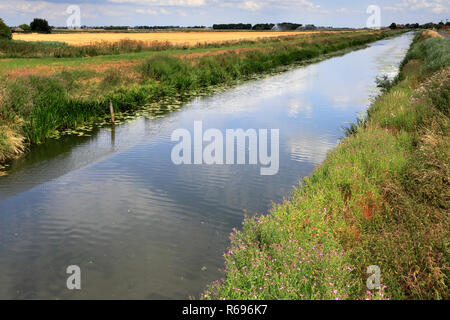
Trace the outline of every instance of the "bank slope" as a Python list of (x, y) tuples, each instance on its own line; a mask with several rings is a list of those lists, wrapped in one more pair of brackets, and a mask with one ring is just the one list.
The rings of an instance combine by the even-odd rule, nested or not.
[[(225, 256), (224, 278), (214, 283), (200, 296), (204, 299), (448, 299), (450, 207), (449, 163), (450, 155), (449, 125), (450, 85), (450, 40), (435, 38), (425, 39), (420, 33), (415, 39), (402, 66), (401, 73), (394, 83), (384, 82), (385, 91), (368, 110), (367, 120), (350, 130), (350, 134), (292, 194), (290, 200), (274, 206), (269, 215), (246, 219), (240, 231), (236, 230), (230, 235), (231, 245)], [(380, 289), (367, 289), (367, 280), (375, 270), (380, 269)]]

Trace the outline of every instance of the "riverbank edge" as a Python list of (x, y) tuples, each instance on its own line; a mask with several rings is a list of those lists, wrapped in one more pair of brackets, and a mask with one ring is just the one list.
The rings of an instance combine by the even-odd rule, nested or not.
[(225, 255), (224, 278), (211, 284), (201, 295), (200, 299), (235, 300), (324, 299), (328, 300), (347, 299), (449, 299), (448, 283), (450, 248), (449, 238), (450, 183), (449, 100), (450, 92), (450, 43), (444, 39), (427, 39), (419, 33), (414, 40), (403, 62), (397, 80), (383, 84), (384, 91), (368, 109), (367, 119), (349, 130), (349, 135), (330, 153), (322, 164), (292, 192), (290, 199), (274, 205), (269, 214), (246, 218), (240, 230), (234, 229), (230, 236), (230, 246)]
[[(297, 48), (293, 53), (306, 53), (287, 63), (281, 62), (277, 65), (266, 68), (256, 66), (246, 74), (239, 74), (232, 79), (220, 79), (213, 84), (209, 83), (203, 87), (185, 90), (164, 83), (159, 79), (142, 84), (136, 85), (110, 92), (104, 96), (94, 101), (87, 101), (80, 99), (67, 98), (59, 84), (54, 82), (47, 78), (29, 77), (34, 80), (33, 86), (38, 87), (37, 90), (49, 92), (50, 97), (39, 98), (47, 104), (34, 109), (42, 110), (53, 104), (58, 113), (63, 104), (64, 122), (69, 118), (69, 123), (61, 123), (61, 121), (47, 118), (55, 118), (41, 112), (34, 117), (40, 121), (55, 122), (44, 128), (31, 128), (39, 133), (32, 132), (33, 136), (28, 135), (21, 132), (24, 126), (30, 127), (27, 120), (19, 119), (16, 115), (12, 115), (15, 119), (12, 125), (1, 127), (0, 134), (0, 164), (6, 164), (11, 160), (21, 156), (29, 150), (32, 145), (40, 143), (50, 136), (54, 130), (73, 128), (93, 121), (106, 115), (109, 110), (109, 101), (113, 103), (116, 112), (120, 112), (137, 110), (144, 105), (150, 102), (160, 101), (169, 96), (175, 96), (180, 93), (191, 98), (195, 98), (197, 89), (206, 90), (217, 85), (233, 86), (238, 81), (253, 80), (255, 75), (271, 74), (279, 68), (309, 64), (360, 48), (370, 43), (401, 34), (402, 33), (383, 32), (378, 34), (360, 36), (350, 40), (347, 46), (339, 47), (340, 43), (327, 45), (321, 48), (322, 52), (309, 50), (309, 48)], [(239, 54), (238, 64), (243, 59), (247, 59), (253, 52), (249, 51), (244, 54)], [(27, 79), (18, 90), (19, 96), (30, 83)], [(219, 61), (219, 60), (226, 55), (216, 55), (208, 58)], [(279, 52), (263, 53), (267, 56), (276, 54)], [(141, 68), (146, 69), (145, 63)]]

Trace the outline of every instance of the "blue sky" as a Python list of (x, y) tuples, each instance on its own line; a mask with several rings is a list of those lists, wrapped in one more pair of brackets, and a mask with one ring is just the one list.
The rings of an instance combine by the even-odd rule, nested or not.
[(69, 15), (66, 11), (69, 5), (78, 5), (81, 10), (81, 25), (178, 25), (182, 26), (197, 25), (211, 25), (215, 23), (233, 23), (244, 22), (249, 23), (282, 22), (286, 21), (307, 24), (341, 27), (365, 27), (369, 16), (366, 12), (368, 5), (378, 5), (381, 10), (381, 25), (388, 25), (394, 21), (398, 23), (416, 22), (420, 23), (445, 21), (449, 18), (450, 0), (308, 0), (73, 0), (0, 0), (0, 16), (9, 25), (14, 26), (24, 23), (29, 23), (34, 17), (46, 18), (52, 26), (64, 26)]

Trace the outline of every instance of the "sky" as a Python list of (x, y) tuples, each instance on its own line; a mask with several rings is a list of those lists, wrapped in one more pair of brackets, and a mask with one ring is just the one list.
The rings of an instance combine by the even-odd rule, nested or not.
[(400, 23), (420, 23), (445, 21), (449, 18), (450, 10), (450, 0), (292, 0), (72, 0), (0, 0), (0, 16), (9, 26), (17, 26), (23, 23), (29, 24), (34, 18), (44, 18), (53, 26), (66, 26), (69, 17), (74, 11), (67, 12), (70, 5), (77, 5), (80, 10), (80, 25), (97, 26), (119, 25), (126, 26), (151, 25), (166, 25), (189, 26), (200, 25), (211, 26), (215, 23), (268, 23), (291, 22), (305, 24), (314, 24), (318, 26), (349, 27), (365, 27), (370, 14), (366, 10), (371, 4), (380, 7), (381, 26), (387, 26), (393, 22)]

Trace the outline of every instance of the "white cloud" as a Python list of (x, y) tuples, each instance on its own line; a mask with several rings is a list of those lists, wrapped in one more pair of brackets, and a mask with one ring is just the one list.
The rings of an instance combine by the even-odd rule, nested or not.
[(232, 8), (238, 8), (246, 10), (255, 11), (259, 10), (263, 8), (276, 8), (281, 9), (288, 10), (297, 9), (295, 10), (301, 9), (307, 11), (314, 11), (320, 9), (320, 5), (317, 5), (312, 2), (308, 0), (265, 0), (261, 1), (245, 0), (209, 0), (221, 7)]
[(424, 10), (436, 14), (440, 14), (444, 12), (448, 12), (449, 10), (448, 8), (450, 4), (450, 0), (402, 0), (402, 2), (392, 6), (387, 6), (383, 7), (384, 10), (398, 12)]
[(138, 9), (137, 8), (136, 13), (144, 14), (148, 14), (155, 15), (158, 13), (156, 10), (148, 9)]
[(349, 14), (350, 12), (350, 10), (346, 8), (340, 8), (336, 10), (337, 13), (342, 14)]
[(240, 7), (238, 8), (254, 11), (259, 10), (261, 7), (262, 6), (261, 3), (259, 3), (252, 1), (245, 1), (237, 6)]
[(126, 4), (137, 4), (153, 6), (171, 6), (192, 7), (196, 7), (203, 6), (206, 4), (205, 0), (106, 0), (111, 3)]

